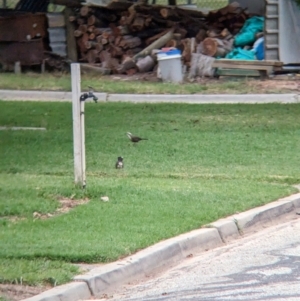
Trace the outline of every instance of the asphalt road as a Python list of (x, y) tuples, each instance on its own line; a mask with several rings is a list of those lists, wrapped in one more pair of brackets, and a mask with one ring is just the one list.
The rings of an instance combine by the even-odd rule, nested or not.
[(187, 259), (181, 264), (166, 272), (142, 282), (124, 286), (112, 294), (105, 296), (112, 300), (197, 300), (201, 301), (244, 300), (277, 300), (296, 301), (300, 300), (300, 216), (296, 215), (287, 223), (271, 227), (250, 236), (242, 238), (227, 245)]

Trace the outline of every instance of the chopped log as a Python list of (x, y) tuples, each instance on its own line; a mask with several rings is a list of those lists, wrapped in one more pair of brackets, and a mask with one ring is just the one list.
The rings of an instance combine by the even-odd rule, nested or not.
[(181, 38), (184, 39), (185, 38), (187, 34), (187, 30), (183, 28), (177, 28), (175, 31), (175, 33), (177, 33), (181, 34)]
[(102, 37), (101, 41), (102, 45), (107, 45), (109, 43), (108, 38), (106, 38)]
[(89, 25), (91, 26), (88, 26), (87, 30), (89, 33), (93, 33), (95, 28), (95, 26), (93, 25)]
[(220, 36), (220, 37), (225, 38), (229, 36), (233, 36), (231, 34), (227, 28), (225, 28), (221, 31)]
[(112, 44), (109, 45), (109, 50), (111, 51), (109, 51), (112, 57), (121, 57), (123, 54), (123, 50), (119, 47)]
[(108, 75), (112, 72), (110, 71), (112, 70), (98, 66), (87, 64), (81, 63), (80, 65), (80, 69), (82, 73), (86, 73), (99, 75)]
[(199, 76), (204, 77), (202, 76), (213, 77), (214, 75), (214, 68), (212, 68), (213, 63), (216, 59), (202, 54), (197, 53), (193, 53), (192, 56), (191, 60), (191, 64), (189, 73), (188, 78), (191, 79), (195, 78), (195, 77)]
[(99, 27), (103, 26), (103, 22), (101, 22), (98, 18), (97, 19), (95, 15), (90, 15), (87, 20), (87, 23), (89, 26), (94, 25), (95, 27)]
[(149, 55), (145, 57), (138, 60), (136, 64), (137, 67), (139, 72), (143, 73), (144, 72), (148, 72), (152, 70), (155, 64), (155, 62), (153, 58)]
[(112, 36), (112, 31), (111, 30), (109, 31), (105, 31), (102, 33), (102, 37), (106, 39), (108, 39), (111, 34)]
[(51, 4), (52, 3), (56, 5), (60, 5), (70, 7), (80, 7), (81, 3), (81, 1), (79, 0), (52, 0)]
[(96, 43), (95, 49), (100, 53), (103, 49), (104, 48), (102, 44), (100, 43)]
[(155, 41), (147, 47), (142, 51), (134, 56), (133, 59), (136, 60), (140, 57), (143, 57), (149, 55), (153, 49), (159, 49), (165, 45), (173, 36), (174, 28), (173, 28), (170, 30), (164, 35)]
[(79, 48), (81, 56), (81, 57), (85, 56), (83, 55), (87, 50), (85, 45), (89, 38), (89, 35), (86, 33), (84, 33), (81, 37), (77, 39), (77, 44)]
[(201, 52), (205, 55), (212, 57), (216, 55), (218, 47), (218, 45), (215, 39), (211, 38), (206, 38), (203, 42), (203, 52)]
[(145, 27), (149, 27), (151, 25), (152, 21), (152, 17), (150, 16), (145, 19), (145, 24), (144, 22), (145, 26)]
[(79, 37), (83, 35), (83, 32), (79, 30), (75, 30), (74, 32), (74, 36), (78, 38)]
[(128, 8), (129, 15), (126, 21), (126, 24), (129, 25), (132, 23), (136, 15), (136, 13), (135, 9), (136, 5), (133, 5)]
[(218, 29), (214, 28), (210, 29), (207, 31), (207, 36), (210, 38), (214, 38), (220, 36), (220, 31)]
[(191, 60), (191, 39), (187, 38), (181, 41), (183, 45), (182, 58), (184, 62), (190, 62)]
[(164, 35), (168, 32), (169, 32), (169, 29), (165, 29), (167, 30), (163, 30), (159, 33), (147, 39), (146, 39), (145, 43), (146, 45), (150, 45), (150, 44)]
[(97, 34), (97, 36), (103, 34), (105, 32), (112, 33), (112, 32), (111, 28), (106, 28), (107, 27), (103, 28), (94, 28), (94, 32), (96, 36)]
[(97, 49), (97, 47), (99, 44), (99, 43), (92, 41), (86, 41), (85, 45), (86, 49), (90, 49), (94, 48), (92, 49)]
[(109, 61), (109, 68), (113, 71), (111, 72), (115, 74), (118, 73), (118, 69), (120, 64), (119, 63), (119, 59), (113, 58), (112, 57)]
[(164, 18), (166, 19), (171, 17), (175, 16), (179, 17), (178, 16), (175, 10), (173, 9), (175, 8), (164, 8), (160, 9), (160, 15)]
[(118, 71), (120, 74), (124, 73), (128, 70), (133, 68), (137, 68), (136, 65), (136, 64), (132, 58), (127, 58), (127, 59), (123, 61), (121, 65), (119, 66)]
[(204, 40), (206, 38), (207, 34), (205, 29), (200, 29), (197, 34), (196, 37), (196, 41), (198, 44)]
[(115, 41), (115, 36), (114, 35), (110, 35), (108, 38), (109, 43), (114, 43)]
[(138, 31), (139, 31), (143, 30), (145, 21), (146, 20), (142, 17), (138, 17), (134, 18), (133, 22), (130, 26), (130, 28), (133, 32)]
[(113, 33), (114, 36), (127, 35), (131, 32), (130, 31), (127, 25), (122, 25), (124, 26), (116, 26), (112, 29)]
[(111, 55), (108, 51), (104, 50), (99, 54), (100, 58), (102, 67), (109, 69), (114, 70), (114, 74), (115, 73), (119, 72), (117, 70), (119, 67), (119, 61), (116, 59), (111, 57)]
[(175, 34), (173, 34), (173, 36), (174, 38), (169, 41), (166, 45), (166, 47), (174, 47), (178, 49), (182, 52), (184, 47), (182, 44), (182, 42), (181, 35), (177, 33)]
[(93, 33), (91, 33), (90, 35), (89, 33), (89, 38), (90, 40), (94, 40), (96, 37), (97, 36)]
[(190, 49), (191, 55), (195, 52), (196, 48), (195, 50), (196, 46), (196, 42), (195, 38), (191, 38), (191, 45), (190, 43), (191, 48)]
[(136, 74), (138, 72), (137, 68), (133, 68), (126, 70), (126, 74), (131, 76), (132, 75)]
[(96, 37), (96, 39), (97, 43), (102, 44), (102, 36), (100, 35)]
[(127, 21), (128, 17), (129, 16), (122, 16), (119, 21), (119, 25), (121, 26), (125, 26), (129, 23)]
[(124, 49), (130, 48), (134, 48), (140, 46), (142, 43), (141, 39), (138, 37), (130, 37), (132, 38), (123, 39), (119, 44), (119, 46), (123, 48)]
[(92, 9), (90, 7), (86, 6), (82, 6), (80, 9), (80, 15), (83, 17), (87, 17), (92, 11)]
[(87, 59), (88, 63), (92, 63), (92, 64), (97, 62), (98, 60), (99, 62), (98, 51), (94, 49), (90, 49), (92, 50), (88, 50), (87, 55)]
[(69, 22), (75, 22), (77, 20), (76, 17), (77, 16), (72, 15), (70, 16), (69, 16), (68, 20), (69, 18)]
[(123, 36), (118, 36), (115, 38), (115, 42), (114, 42), (116, 46), (119, 46), (120, 43), (123, 38), (121, 37)]
[[(130, 60), (132, 56), (128, 55), (125, 53), (122, 55), (121, 62), (127, 61), (125, 60)], [(119, 71), (120, 65), (117, 70), (119, 72), (117, 73), (121, 73)]]
[(223, 57), (230, 51), (231, 51), (233, 43), (233, 39), (229, 41), (216, 38), (206, 38), (203, 42), (203, 54), (213, 57)]
[(83, 24), (79, 26), (78, 29), (79, 30), (83, 33), (86, 33), (88, 28), (86, 24)]
[(77, 24), (80, 25), (87, 23), (85, 22), (87, 21), (83, 18), (77, 18)]
[(101, 62), (103, 67), (105, 67), (105, 63), (107, 66), (107, 62), (111, 59), (111, 54), (106, 50), (102, 50), (99, 54), (99, 58)]
[(165, 45), (165, 47), (170, 48), (177, 48), (179, 43), (179, 41), (175, 39), (172, 39), (168, 41)]
[(125, 54), (129, 57), (131, 57), (143, 50), (143, 49), (139, 47), (135, 47), (137, 48), (134, 48), (126, 50)]

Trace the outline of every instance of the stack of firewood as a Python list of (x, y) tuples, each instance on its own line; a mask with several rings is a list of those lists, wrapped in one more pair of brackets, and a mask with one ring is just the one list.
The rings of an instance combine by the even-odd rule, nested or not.
[[(74, 10), (74, 15), (68, 18), (70, 22), (74, 22), (76, 29), (74, 33), (78, 47), (79, 61), (102, 67), (112, 73), (123, 73), (132, 74), (136, 72), (143, 72), (152, 70), (155, 65), (155, 50), (164, 47), (175, 47), (181, 50), (183, 63), (189, 66), (191, 59), (191, 54), (199, 50), (206, 55), (215, 56), (223, 56), (232, 48), (233, 34), (239, 31), (248, 15), (237, 3), (233, 3), (221, 9), (205, 14), (196, 10), (188, 10), (173, 6), (148, 5), (144, 4), (133, 4), (127, 9), (110, 9), (98, 7), (83, 6), (79, 9)], [(200, 43), (201, 47), (196, 48)]]

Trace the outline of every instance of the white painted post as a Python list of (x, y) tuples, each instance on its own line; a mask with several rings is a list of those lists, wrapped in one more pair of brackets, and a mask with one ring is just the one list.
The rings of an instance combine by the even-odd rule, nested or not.
[(73, 141), (74, 163), (74, 168), (75, 184), (82, 185), (83, 187), (83, 175), (82, 142), (81, 117), (80, 115), (81, 107), (80, 100), (81, 88), (80, 65), (77, 63), (71, 63), (71, 72), (72, 94), (72, 104), (73, 126)]
[(82, 163), (82, 185), (84, 189), (86, 186), (86, 166), (85, 147), (85, 101), (80, 101), (80, 105), (81, 109), (80, 113), (81, 121), (81, 145)]

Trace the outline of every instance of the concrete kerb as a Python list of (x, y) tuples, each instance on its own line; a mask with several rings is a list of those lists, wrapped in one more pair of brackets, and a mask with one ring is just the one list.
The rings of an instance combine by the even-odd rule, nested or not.
[(30, 301), (68, 301), (83, 300), (90, 299), (92, 296), (89, 288), (86, 282), (73, 282), (53, 288), (38, 295), (23, 300)]
[(276, 223), (276, 221), (278, 218), (294, 211), (298, 208), (300, 208), (300, 193), (299, 193), (280, 199), (276, 201), (232, 216), (224, 219), (219, 220), (208, 225), (217, 229), (221, 238), (225, 242), (235, 239), (242, 235), (252, 231), (253, 226), (265, 226)]
[(110, 102), (116, 102), (151, 103), (179, 103), (202, 104), (208, 103), (223, 104), (246, 103), (250, 104), (269, 103), (296, 103), (300, 102), (300, 97), (296, 94), (247, 94), (233, 95), (225, 94), (207, 95), (203, 94), (185, 95), (150, 95), (128, 94), (108, 94), (107, 101)]
[[(144, 103), (179, 103), (202, 104), (210, 103), (221, 104), (248, 103), (248, 104), (271, 103), (296, 103), (300, 102), (300, 96), (297, 94), (246, 94), (232, 95), (226, 94), (206, 95), (202, 94), (186, 95), (167, 95), (127, 94), (119, 94), (99, 93), (95, 93), (99, 102), (121, 102)], [(0, 90), (0, 99), (6, 101), (48, 101), (71, 102), (72, 98), (72, 92), (50, 91), (29, 91), (7, 90)]]
[(300, 207), (300, 193), (299, 193), (280, 199), (272, 203), (223, 219), (217, 221), (208, 225), (204, 228), (192, 231), (158, 243), (122, 260), (96, 268), (83, 275), (74, 276), (74, 282), (54, 288), (39, 295), (23, 300), (30, 301), (75, 301), (95, 297), (99, 297), (100, 295), (132, 280), (147, 276), (165, 268), (169, 268), (177, 264), (193, 253), (198, 253), (221, 246), (229, 240), (238, 238), (241, 234), (248, 233), (254, 225), (264, 226), (276, 221), (279, 217), (296, 210)]
[[(4, 90), (0, 90), (0, 99), (6, 101), (35, 101), (58, 102), (71, 102), (72, 100), (72, 93), (70, 92), (54, 91), (32, 91)], [(95, 94), (98, 98), (98, 102), (103, 102), (107, 101), (107, 93), (95, 93)], [(91, 101), (92, 100), (87, 100), (87, 102)]]
[(141, 251), (136, 254), (121, 261), (107, 265), (107, 266), (94, 269), (84, 275), (78, 275), (73, 279), (87, 282), (91, 291), (94, 296), (98, 297), (105, 292), (109, 291), (127, 282), (145, 277), (161, 270), (167, 267), (172, 267), (185, 258), (193, 252), (199, 252), (217, 247), (223, 244), (221, 239), (216, 229), (199, 229), (159, 243), (146, 249)]

